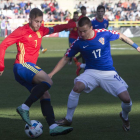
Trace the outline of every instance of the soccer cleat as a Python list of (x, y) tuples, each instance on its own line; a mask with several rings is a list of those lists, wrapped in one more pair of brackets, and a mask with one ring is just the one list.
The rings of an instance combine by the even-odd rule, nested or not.
[(72, 131), (74, 129), (72, 127), (68, 127), (58, 126), (53, 129), (49, 129), (51, 130), (49, 132), (51, 136), (64, 135)]
[(76, 73), (77, 77), (80, 73), (81, 67), (80, 68), (81, 63), (79, 62), (75, 65), (77, 65)]
[(70, 126), (72, 123), (72, 121), (69, 121), (65, 118), (62, 119), (57, 121), (56, 120), (56, 124), (58, 124), (60, 126)]
[(42, 53), (44, 53), (48, 50), (46, 49), (44, 49), (43, 48)]
[(121, 118), (123, 122), (123, 126), (122, 126), (124, 131), (129, 131), (130, 129), (130, 124), (129, 120), (124, 120), (124, 118), (122, 116), (122, 112), (120, 112), (120, 118)]
[(21, 117), (28, 125), (32, 126), (29, 116), (29, 111), (22, 109), (21, 106), (17, 107), (16, 112), (17, 110), (17, 112)]

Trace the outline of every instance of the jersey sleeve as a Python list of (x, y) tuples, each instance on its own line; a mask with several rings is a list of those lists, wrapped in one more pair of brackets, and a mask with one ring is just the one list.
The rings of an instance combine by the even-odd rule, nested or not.
[(72, 57), (76, 55), (79, 51), (79, 46), (77, 41), (78, 40), (74, 41), (70, 47), (65, 54), (65, 56), (70, 57)]
[(113, 31), (109, 30), (108, 29), (109, 33), (109, 37), (110, 41), (113, 41), (119, 39), (120, 34), (116, 31), (112, 30)]
[(0, 71), (3, 71), (5, 66), (4, 65), (4, 58), (6, 49), (13, 44), (17, 42), (18, 42), (18, 41), (22, 36), (22, 30), (20, 26), (19, 28), (18, 28), (15, 30), (8, 36), (4, 39), (0, 45)]
[(54, 33), (63, 31), (64, 30), (65, 30), (76, 27), (76, 23), (74, 22), (73, 22), (66, 24), (58, 25), (51, 27), (47, 28), (49, 27), (44, 27), (44, 29), (42, 25), (43, 31), (43, 36)]

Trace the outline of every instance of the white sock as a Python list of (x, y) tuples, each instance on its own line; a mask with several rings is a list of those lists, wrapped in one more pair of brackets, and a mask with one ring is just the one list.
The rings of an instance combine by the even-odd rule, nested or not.
[(44, 50), (43, 48), (42, 51)]
[(30, 108), (25, 104), (24, 105), (23, 103), (21, 108), (25, 110), (28, 110), (28, 112)]
[(132, 101), (129, 102), (131, 103), (124, 103), (123, 101), (121, 105), (122, 109), (122, 117), (126, 120), (128, 120), (128, 114), (131, 110), (132, 105)]
[(80, 93), (77, 93), (72, 90), (70, 94), (69, 94), (67, 106), (67, 114), (65, 118), (69, 121), (73, 121), (72, 120), (74, 113), (75, 110), (78, 104)]
[(59, 125), (56, 124), (52, 124), (50, 127), (49, 125), (49, 129), (53, 129)]
[(86, 66), (86, 64), (82, 63), (80, 66), (80, 68), (84, 69)]

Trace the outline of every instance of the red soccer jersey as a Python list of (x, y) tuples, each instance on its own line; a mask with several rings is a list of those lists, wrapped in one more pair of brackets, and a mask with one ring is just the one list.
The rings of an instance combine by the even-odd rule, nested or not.
[(49, 28), (41, 26), (37, 32), (33, 31), (30, 27), (29, 24), (27, 24), (22, 27), (20, 27), (15, 30), (6, 38), (3, 41), (0, 45), (0, 71), (3, 71), (4, 69), (4, 62), (5, 50), (10, 46), (15, 43), (16, 43), (17, 47), (17, 53), (15, 63), (19, 63), (21, 64), (26, 62), (30, 62), (36, 64), (39, 54), (40, 47), (41, 45), (42, 37), (50, 33), (61, 32), (59, 31), (65, 30), (67, 29), (76, 27), (76, 24), (74, 23), (69, 23), (71, 24), (67, 24), (57, 25), (51, 28)]
[[(71, 29), (73, 30), (70, 30), (69, 38), (72, 38), (77, 39), (78, 37), (78, 28), (76, 27), (74, 28)], [(70, 23), (75, 22), (72, 18), (68, 23)]]
[(85, 16), (81, 15), (78, 20), (79, 20), (83, 17)]

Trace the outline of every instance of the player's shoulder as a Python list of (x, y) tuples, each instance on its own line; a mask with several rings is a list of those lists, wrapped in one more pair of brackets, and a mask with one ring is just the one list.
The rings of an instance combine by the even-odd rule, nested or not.
[(104, 21), (108, 22), (108, 20), (104, 18)]
[(96, 29), (94, 30), (98, 33), (104, 33), (102, 32), (107, 33), (118, 34), (120, 33), (114, 30), (108, 30), (104, 28), (102, 29)]

